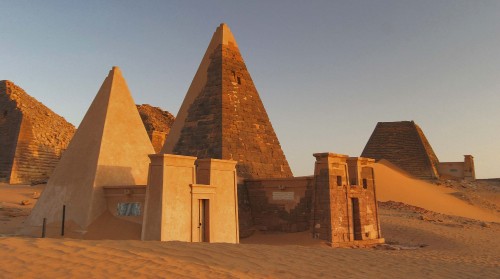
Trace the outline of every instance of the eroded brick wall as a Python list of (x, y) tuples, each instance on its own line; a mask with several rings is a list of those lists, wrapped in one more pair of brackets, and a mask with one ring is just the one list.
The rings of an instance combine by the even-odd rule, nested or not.
[[(344, 155), (328, 153), (315, 154), (316, 159), (313, 193), (313, 234), (318, 238), (331, 242), (336, 247), (345, 243), (352, 243), (377, 240), (381, 237), (376, 200), (375, 179), (372, 165), (375, 160), (363, 158), (348, 158)], [(356, 174), (356, 179), (350, 179), (349, 174)], [(354, 180), (357, 184), (351, 184)]]
[(245, 180), (245, 184), (247, 191), (253, 219), (253, 224), (258, 228), (262, 230), (292, 232), (307, 231), (310, 227), (310, 223), (312, 204), (312, 197), (313, 177), (296, 177), (294, 178), (261, 179)]
[(372, 134), (361, 155), (363, 157), (377, 159), (375, 160), (385, 159), (389, 161), (415, 177), (426, 179), (432, 179), (440, 177), (437, 170), (439, 162), (433, 150), (422, 131), (413, 121), (403, 121), (399, 122), (379, 122)]
[[(4, 123), (4, 130), (9, 130), (10, 138), (15, 138), (16, 145), (10, 145), (8, 152), (14, 155), (8, 181), (13, 184), (30, 183), (38, 183), (47, 181), (60, 158), (63, 152), (67, 147), (75, 131), (74, 126), (69, 123), (64, 119), (27, 94), (19, 87), (9, 81), (0, 81), (0, 87), (2, 99), (8, 99), (10, 104), (15, 104), (15, 109), (12, 110), (20, 116), (7, 119)], [(14, 129), (15, 125), (19, 125), (19, 129)], [(2, 111), (5, 109), (2, 102)]]
[(315, 165), (314, 185), (313, 196), (313, 205), (314, 207), (312, 219), (313, 233), (315, 237), (331, 242), (342, 242), (349, 241), (349, 225), (347, 187), (348, 183), (348, 172), (346, 160), (347, 156), (330, 156), (329, 153), (315, 154), (317, 158)]

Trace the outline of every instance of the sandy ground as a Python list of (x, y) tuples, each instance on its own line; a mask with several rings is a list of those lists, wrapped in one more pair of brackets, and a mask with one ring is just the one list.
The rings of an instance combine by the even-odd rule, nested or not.
[[(38, 197), (46, 185), (28, 186), (30, 185), (11, 185), (0, 183), (0, 235), (14, 235), (22, 225), (22, 223), (30, 213), (37, 200), (36, 197)], [(30, 203), (26, 205), (21, 205), (21, 201), (27, 201)]]
[[(253, 236), (241, 240), (241, 244), (222, 244), (101, 240), (49, 239), (19, 237), (13, 236), (17, 228), (21, 225), (32, 205), (21, 206), (20, 200), (30, 199), (34, 203), (37, 199), (31, 199), (33, 192), (42, 190), (43, 186), (32, 187), (0, 185), (0, 243), (0, 278), (217, 278), (500, 278), (500, 224), (492, 221), (499, 219), (497, 194), (500, 190), (498, 181), (480, 181), (473, 183), (443, 182), (439, 185), (423, 182), (426, 186), (422, 188), (419, 180), (414, 180), (393, 169), (381, 171), (376, 171), (380, 204), (379, 209), (382, 231), (388, 245), (367, 249), (330, 248), (320, 241), (311, 239), (308, 232), (287, 234), (257, 232)], [(404, 187), (407, 195), (399, 195), (393, 187)], [(437, 201), (446, 205), (434, 206)], [(414, 198), (406, 201), (408, 194)], [(413, 189), (409, 186), (420, 186)]]

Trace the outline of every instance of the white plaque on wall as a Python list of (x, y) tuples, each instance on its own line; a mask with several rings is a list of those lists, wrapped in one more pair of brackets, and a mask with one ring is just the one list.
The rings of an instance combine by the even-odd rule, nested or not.
[(273, 200), (294, 200), (294, 192), (285, 192), (281, 191), (279, 192), (273, 192), (272, 194)]

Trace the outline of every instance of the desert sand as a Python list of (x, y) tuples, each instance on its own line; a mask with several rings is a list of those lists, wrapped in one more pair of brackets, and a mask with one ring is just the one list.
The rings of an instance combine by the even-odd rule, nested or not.
[[(44, 187), (16, 186), (0, 184), (0, 247), (0, 277), (5, 278), (180, 278), (500, 278), (500, 232), (498, 198), (500, 181), (480, 181), (472, 183), (446, 182), (439, 185), (412, 179), (401, 172), (381, 164), (377, 168), (379, 211), (383, 236), (388, 244), (374, 248), (356, 249), (342, 248), (332, 249), (320, 241), (312, 239), (308, 232), (286, 234), (257, 232), (250, 237), (241, 240), (241, 244), (162, 242), (146, 242), (127, 240), (93, 240), (28, 238), (14, 235), (36, 200), (31, 198), (34, 191), (41, 191)], [(32, 203), (23, 207), (19, 202), (28, 198)], [(488, 196), (484, 198), (477, 197), (477, 193)], [(400, 188), (408, 192), (401, 194)]]
[[(386, 161), (382, 160), (374, 165), (376, 177), (376, 193), (378, 201), (397, 201), (416, 206), (440, 213), (476, 219), (486, 221), (500, 222), (500, 217), (497, 212), (483, 209), (481, 204), (475, 205), (468, 201), (458, 198), (462, 195), (456, 189), (452, 188), (453, 183), (449, 180), (449, 187), (434, 184), (413, 178)], [(499, 193), (484, 193), (487, 195), (500, 196)]]

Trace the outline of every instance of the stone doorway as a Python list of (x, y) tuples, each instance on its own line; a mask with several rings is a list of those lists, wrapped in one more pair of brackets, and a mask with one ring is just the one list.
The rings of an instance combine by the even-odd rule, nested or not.
[(209, 200), (207, 199), (200, 199), (199, 202), (199, 227), (198, 225), (199, 233), (199, 238), (200, 242), (209, 242), (210, 240), (210, 234), (209, 219), (210, 221), (209, 214)]
[(353, 198), (351, 199), (352, 203), (352, 219), (354, 236), (354, 240), (362, 240), (361, 221), (360, 214), (359, 199), (357, 198)]

